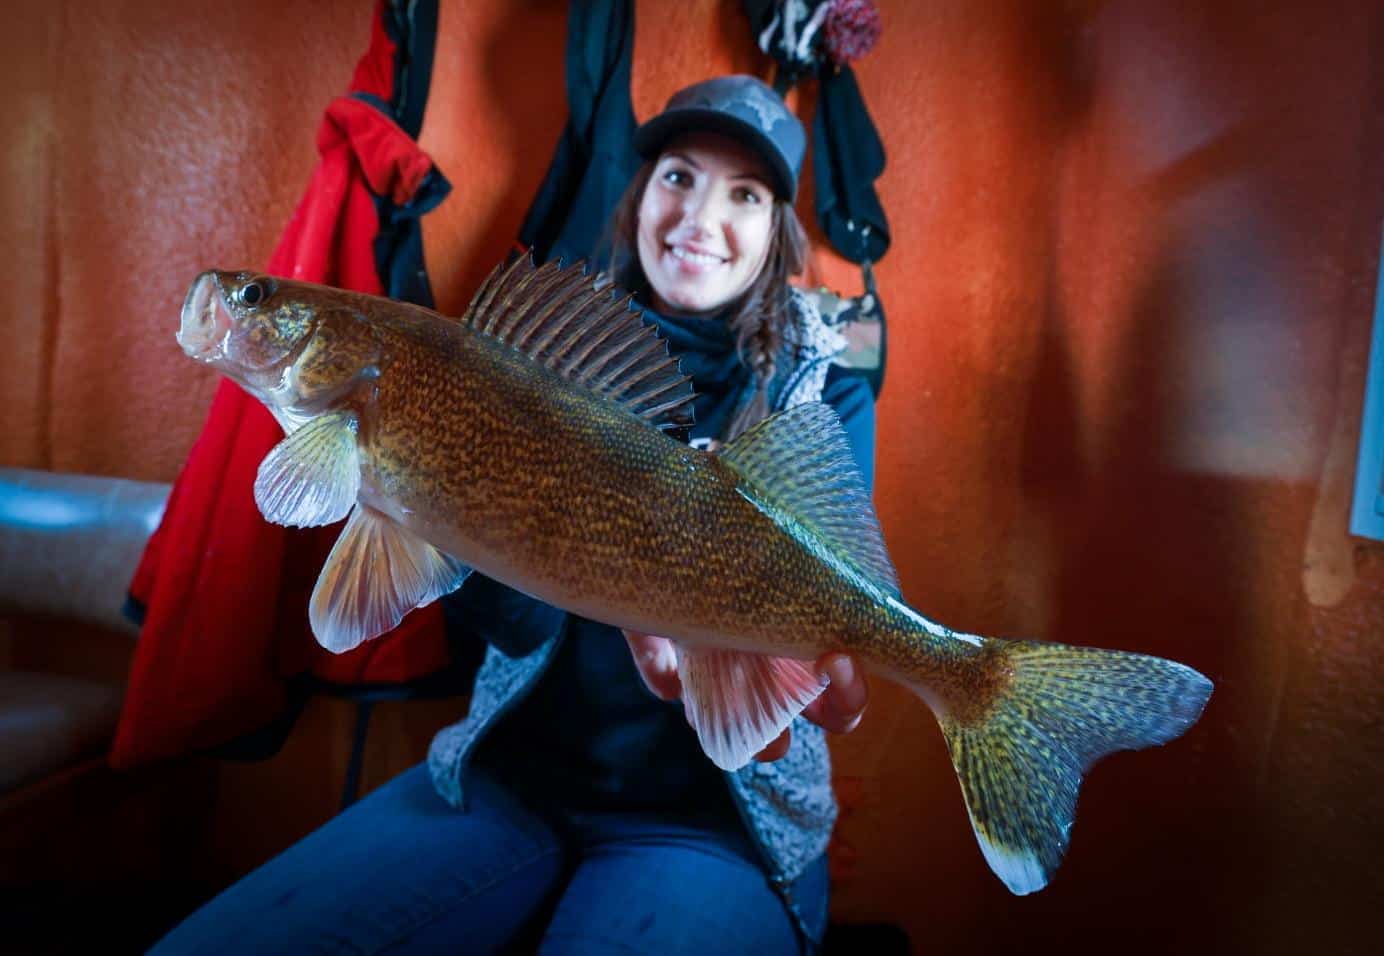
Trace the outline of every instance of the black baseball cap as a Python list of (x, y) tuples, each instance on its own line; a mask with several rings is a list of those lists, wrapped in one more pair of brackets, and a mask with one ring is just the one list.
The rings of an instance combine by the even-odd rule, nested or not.
[(725, 135), (755, 150), (767, 162), (772, 180), (769, 184), (777, 196), (791, 202), (795, 198), (798, 178), (806, 144), (806, 134), (801, 124), (771, 87), (753, 76), (731, 75), (704, 81), (685, 88), (672, 96), (663, 111), (639, 127), (634, 134), (634, 145), (638, 153), (647, 160), (656, 158), (668, 142), (680, 134), (695, 131), (708, 131)]

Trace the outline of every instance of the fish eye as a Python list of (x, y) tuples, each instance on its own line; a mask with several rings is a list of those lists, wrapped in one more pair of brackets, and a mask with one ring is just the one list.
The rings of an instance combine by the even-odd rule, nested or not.
[(248, 307), (253, 307), (259, 304), (267, 297), (268, 293), (263, 284), (256, 280), (247, 284), (240, 290), (239, 297), (242, 304)]

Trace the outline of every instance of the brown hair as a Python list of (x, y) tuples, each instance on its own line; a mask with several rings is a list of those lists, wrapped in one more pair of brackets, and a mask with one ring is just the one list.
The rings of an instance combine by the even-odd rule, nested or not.
[[(789, 276), (801, 273), (806, 263), (808, 244), (806, 233), (791, 203), (774, 197), (768, 253), (758, 275), (731, 308), (730, 325), (741, 361), (750, 368), (757, 382), (753, 399), (739, 411), (721, 440), (729, 441), (766, 416), (768, 411), (767, 385), (776, 372), (775, 360), (783, 341), (783, 332), (789, 320)], [(647, 295), (649, 285), (637, 256), (638, 210), (657, 161), (648, 161), (640, 167), (614, 209), (607, 232), (608, 268), (616, 283), (639, 297)]]

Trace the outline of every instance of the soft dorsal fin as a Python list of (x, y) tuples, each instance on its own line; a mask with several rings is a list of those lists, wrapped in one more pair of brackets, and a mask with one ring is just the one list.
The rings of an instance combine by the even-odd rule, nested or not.
[(598, 288), (594, 277), (586, 274), (581, 262), (565, 268), (554, 262), (536, 268), (527, 254), (496, 267), (478, 290), (462, 321), (470, 327), (512, 345), (538, 363), (613, 400), (660, 429), (691, 426), (693, 393), (690, 382), (653, 326), (645, 325), (638, 313), (630, 310), (631, 295), (618, 296), (609, 286)]
[(798, 523), (828, 548), (894, 597), (900, 596), (897, 575), (888, 556), (883, 535), (839, 418), (828, 405), (810, 401), (768, 418), (726, 445), (718, 456), (749, 484), (745, 491), (777, 520)]

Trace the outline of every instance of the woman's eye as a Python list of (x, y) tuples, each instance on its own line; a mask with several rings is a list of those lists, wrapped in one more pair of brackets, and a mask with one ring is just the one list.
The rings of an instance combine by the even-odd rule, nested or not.
[(753, 189), (746, 187), (740, 187), (736, 189), (734, 194), (737, 201), (752, 204), (758, 204), (762, 202), (762, 198), (758, 192)]
[(681, 187), (691, 186), (692, 176), (684, 170), (676, 169), (670, 169), (664, 173), (663, 180), (670, 185)]

